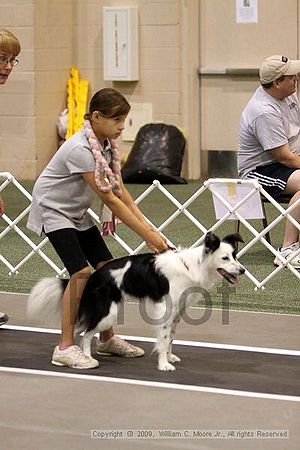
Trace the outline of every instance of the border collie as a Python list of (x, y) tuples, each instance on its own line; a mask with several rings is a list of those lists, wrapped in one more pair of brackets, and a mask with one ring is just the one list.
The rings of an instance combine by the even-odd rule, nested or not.
[[(146, 302), (147, 312), (151, 311), (156, 330), (157, 339), (155, 349), (158, 354), (158, 369), (162, 371), (171, 371), (176, 370), (173, 364), (181, 360), (172, 353), (172, 343), (177, 325), (184, 310), (189, 306), (196, 304), (199, 300), (199, 295), (209, 290), (216, 281), (222, 277), (232, 284), (237, 283), (237, 276), (244, 273), (245, 269), (236, 259), (236, 248), (237, 242), (243, 242), (239, 234), (230, 234), (221, 241), (214, 233), (208, 232), (205, 237), (203, 244), (195, 248), (176, 251), (170, 250), (160, 254), (151, 253), (128, 256), (110, 261), (91, 275), (84, 290), (79, 308), (75, 334), (84, 333), (81, 343), (81, 347), (84, 353), (91, 356), (91, 342), (94, 335), (99, 332), (103, 331), (116, 323), (118, 304), (126, 299), (133, 299)], [(44, 321), (52, 315), (59, 321), (61, 306), (61, 299), (67, 280), (62, 280), (58, 278), (45, 278), (34, 286), (29, 296), (27, 311), (29, 316)]]

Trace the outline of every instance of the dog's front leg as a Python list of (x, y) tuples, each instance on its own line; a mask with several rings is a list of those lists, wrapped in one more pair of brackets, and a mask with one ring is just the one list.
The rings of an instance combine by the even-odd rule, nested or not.
[(175, 367), (168, 361), (168, 351), (170, 347), (171, 337), (170, 332), (171, 334), (171, 324), (161, 326), (158, 327), (157, 336), (157, 340), (155, 348), (158, 353), (158, 369), (162, 371), (176, 371)]
[(181, 360), (179, 357), (174, 354), (172, 354), (172, 345), (176, 330), (177, 324), (179, 323), (180, 319), (180, 318), (179, 314), (175, 316), (172, 322), (171, 329), (170, 338), (169, 349), (168, 347), (167, 358), (169, 363), (173, 363), (180, 362)]

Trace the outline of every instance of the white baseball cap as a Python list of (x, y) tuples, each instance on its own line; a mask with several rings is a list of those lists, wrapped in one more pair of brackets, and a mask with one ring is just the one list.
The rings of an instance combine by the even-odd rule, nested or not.
[(263, 84), (267, 84), (272, 82), (284, 75), (295, 75), (300, 73), (300, 60), (292, 60), (285, 56), (278, 55), (274, 55), (267, 58), (262, 64), (259, 71), (260, 82)]

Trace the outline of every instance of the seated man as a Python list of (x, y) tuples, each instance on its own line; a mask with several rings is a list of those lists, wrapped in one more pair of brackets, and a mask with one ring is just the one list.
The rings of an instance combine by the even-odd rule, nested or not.
[[(278, 201), (281, 193), (293, 194), (289, 206), (300, 198), (300, 105), (296, 93), (298, 77), (300, 70), (300, 60), (291, 60), (285, 56), (275, 55), (264, 60), (259, 72), (261, 86), (257, 89), (243, 111), (241, 117), (238, 147), (238, 170), (240, 178), (257, 179), (262, 186), (274, 199)], [(299, 233), (297, 228), (287, 219), (282, 246), (278, 250), (283, 257), (287, 258), (299, 248)], [(296, 207), (290, 214), (300, 223), (300, 207)], [(292, 264), (295, 268), (300, 269), (300, 254), (292, 259)], [(276, 257), (273, 263), (277, 266), (282, 263)]]

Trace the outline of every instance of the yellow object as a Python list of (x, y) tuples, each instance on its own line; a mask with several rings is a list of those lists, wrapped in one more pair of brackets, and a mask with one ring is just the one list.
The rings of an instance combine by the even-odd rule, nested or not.
[(237, 196), (237, 188), (235, 183), (228, 182), (227, 184), (226, 182), (226, 184), (228, 191), (228, 197), (231, 198), (236, 198)]
[(67, 98), (68, 120), (66, 138), (67, 139), (70, 137), (81, 128), (84, 118), (84, 114), (86, 113), (88, 94), (88, 80), (80, 80), (79, 76), (78, 69), (74, 67), (70, 68), (71, 75), (67, 83)]

